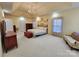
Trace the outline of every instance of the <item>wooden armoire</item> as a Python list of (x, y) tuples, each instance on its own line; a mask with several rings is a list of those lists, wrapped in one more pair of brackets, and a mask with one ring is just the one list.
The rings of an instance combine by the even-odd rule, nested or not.
[(18, 47), (17, 40), (17, 36), (15, 32), (13, 31), (8, 31), (6, 34), (6, 22), (3, 20), (1, 23), (1, 39), (3, 52), (6, 52), (11, 49), (15, 47)]
[(29, 29), (33, 29), (33, 24), (31, 23), (26, 23), (26, 31)]

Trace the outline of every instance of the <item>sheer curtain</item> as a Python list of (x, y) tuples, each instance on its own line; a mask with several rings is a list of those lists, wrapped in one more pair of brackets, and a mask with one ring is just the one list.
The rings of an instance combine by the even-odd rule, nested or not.
[(54, 35), (62, 37), (62, 24), (63, 26), (62, 22), (62, 18), (57, 18), (53, 19), (52, 25), (53, 23), (52, 27), (52, 31)]
[(62, 19), (54, 19), (53, 22), (53, 32), (62, 32)]

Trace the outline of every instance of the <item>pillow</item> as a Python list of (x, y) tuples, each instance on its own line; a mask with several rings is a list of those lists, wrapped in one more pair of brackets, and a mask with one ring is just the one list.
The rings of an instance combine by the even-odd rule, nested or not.
[(46, 30), (48, 28), (44, 27), (38, 27), (36, 28)]
[(79, 41), (79, 33), (75, 32), (74, 31), (71, 35), (71, 37), (78, 41)]

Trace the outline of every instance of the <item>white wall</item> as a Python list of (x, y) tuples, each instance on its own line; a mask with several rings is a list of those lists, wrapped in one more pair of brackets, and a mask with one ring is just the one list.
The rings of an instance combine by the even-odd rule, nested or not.
[[(1, 39), (1, 31), (0, 33), (0, 58), (2, 55), (2, 50)], [(2, 10), (0, 6), (0, 22), (2, 19)]]

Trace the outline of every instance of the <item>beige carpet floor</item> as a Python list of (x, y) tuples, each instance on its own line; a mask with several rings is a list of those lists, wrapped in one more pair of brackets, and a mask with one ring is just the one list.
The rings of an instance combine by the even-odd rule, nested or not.
[(15, 48), (9, 51), (8, 52), (8, 53), (3, 54), (3, 57), (74, 57), (79, 56), (79, 51), (71, 50), (68, 46), (64, 41), (62, 38), (56, 37), (52, 35), (50, 35), (48, 34), (37, 37), (34, 37), (29, 39), (23, 36), (23, 33), (19, 33), (17, 34), (18, 36), (18, 48)]

